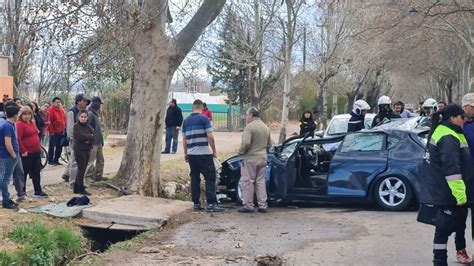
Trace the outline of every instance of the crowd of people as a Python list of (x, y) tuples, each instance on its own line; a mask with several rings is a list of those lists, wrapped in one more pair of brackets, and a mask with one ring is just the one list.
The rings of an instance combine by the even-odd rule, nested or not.
[[(63, 165), (59, 160), (64, 146), (69, 146), (69, 161), (62, 178), (70, 183), (74, 194), (90, 195), (84, 184), (84, 177), (92, 181), (100, 181), (104, 179), (103, 174), (104, 160), (102, 150), (104, 143), (100, 117), (100, 108), (103, 103), (100, 97), (95, 96), (90, 100), (82, 94), (77, 94), (75, 98), (75, 105), (66, 113), (62, 105), (62, 100), (58, 97), (54, 97), (51, 102), (45, 102), (40, 108), (37, 103), (32, 101), (24, 106), (20, 98), (10, 99), (8, 95), (4, 95), (0, 110), (0, 178), (2, 189), (2, 208), (17, 209), (19, 203), (29, 201), (26, 188), (28, 175), (32, 181), (34, 191), (33, 198), (45, 198), (49, 196), (43, 191), (41, 184), (41, 147), (48, 145), (47, 159), (49, 166)], [(8, 187), (12, 179), (17, 195), (16, 201), (11, 200)]]

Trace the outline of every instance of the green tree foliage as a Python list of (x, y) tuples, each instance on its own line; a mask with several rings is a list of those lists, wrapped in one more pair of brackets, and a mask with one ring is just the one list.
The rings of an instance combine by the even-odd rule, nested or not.
[(217, 57), (215, 61), (207, 66), (207, 70), (212, 79), (212, 85), (214, 89), (226, 93), (233, 104), (240, 103), (240, 104), (249, 103), (251, 94), (248, 89), (249, 81), (249, 69), (247, 65), (246, 59), (241, 57), (242, 51), (246, 49), (241, 43), (237, 32), (232, 25), (234, 23), (231, 21), (236, 19), (231, 10), (228, 10), (226, 19), (224, 23), (223, 28), (219, 36), (221, 40), (219, 44), (216, 48)]

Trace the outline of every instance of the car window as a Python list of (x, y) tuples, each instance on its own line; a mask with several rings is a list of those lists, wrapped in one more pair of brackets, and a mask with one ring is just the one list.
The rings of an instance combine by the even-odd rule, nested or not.
[(328, 128), (327, 134), (330, 135), (342, 134), (347, 133), (348, 129), (348, 124), (349, 118), (334, 118), (331, 122)]
[(340, 152), (366, 151), (379, 151), (383, 150), (384, 146), (384, 134), (380, 133), (356, 133), (352, 134), (347, 134), (342, 144)]
[(283, 147), (282, 151), (280, 152), (279, 156), (281, 159), (285, 159), (285, 160), (289, 158), (293, 153), (298, 143), (299, 142), (291, 142), (293, 143), (289, 143)]
[(396, 146), (400, 141), (400, 139), (396, 137), (392, 136), (388, 136), (387, 141), (387, 149), (390, 149)]

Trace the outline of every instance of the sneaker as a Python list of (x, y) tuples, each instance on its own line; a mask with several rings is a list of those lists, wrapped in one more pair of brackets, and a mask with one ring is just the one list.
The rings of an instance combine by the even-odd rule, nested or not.
[(176, 151), (172, 151), (172, 154), (176, 154), (178, 152)]
[(54, 165), (57, 166), (62, 166), (63, 164), (59, 162), (55, 162)]
[(35, 192), (33, 196), (33, 198), (47, 198), (48, 196), (47, 194), (43, 192), (38, 192), (40, 193)]
[(62, 179), (66, 182), (69, 182), (69, 176), (65, 175), (62, 175)]
[(258, 212), (261, 213), (267, 213), (268, 212), (267, 208), (258, 208)]
[(18, 209), (18, 205), (11, 200), (9, 200), (6, 204), (2, 204), (2, 207), (6, 209), (10, 209), (14, 210)]
[(207, 212), (223, 212), (224, 210), (225, 209), (216, 204), (208, 204), (207, 208)]
[(169, 150), (168, 152), (166, 152), (168, 151), (163, 151), (162, 154), (170, 154)]
[(245, 208), (247, 207), (243, 207), (239, 209), (238, 212), (241, 213), (253, 213), (254, 211), (253, 209)]
[(17, 203), (26, 202), (31, 202), (31, 199), (25, 195), (23, 196), (17, 197), (16, 201)]
[(463, 264), (470, 264), (472, 261), (468, 254), (467, 255), (466, 249), (461, 249), (463, 250), (458, 250), (456, 254), (457, 260), (458, 263)]
[(194, 204), (193, 207), (193, 211), (201, 211), (205, 209), (200, 205), (202, 204)]

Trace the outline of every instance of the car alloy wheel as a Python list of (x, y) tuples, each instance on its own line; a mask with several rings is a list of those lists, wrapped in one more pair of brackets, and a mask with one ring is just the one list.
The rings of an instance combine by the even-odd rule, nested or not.
[(397, 177), (388, 177), (384, 179), (380, 183), (378, 187), (378, 197), (381, 202), (388, 207), (396, 207), (404, 203), (407, 198), (407, 192), (408, 194), (407, 186), (403, 180)]

